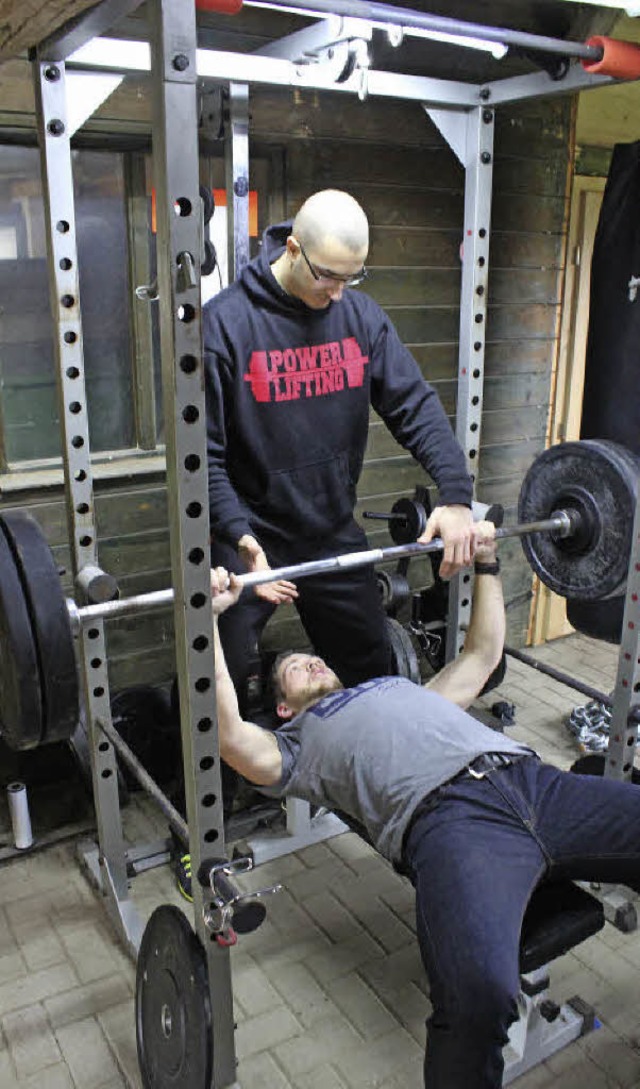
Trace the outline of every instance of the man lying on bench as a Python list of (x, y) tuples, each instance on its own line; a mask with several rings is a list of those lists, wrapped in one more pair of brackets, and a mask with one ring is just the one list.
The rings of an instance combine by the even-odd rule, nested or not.
[[(242, 719), (216, 631), (216, 677), (221, 756), (247, 779), (275, 793), (303, 798), (316, 805), (336, 808), (362, 824), (375, 848), (410, 877), (416, 892), (418, 940), (429, 981), (433, 1012), (429, 1020), (424, 1072), (426, 1089), (500, 1089), (508, 1027), (517, 1017), (516, 996), (519, 989), (519, 942), (523, 915), (532, 893), (541, 882), (563, 877), (640, 887), (640, 790), (629, 783), (565, 773), (542, 762), (531, 749), (485, 727), (465, 711), (500, 659), (505, 627), (502, 592), (491, 524), (478, 522), (475, 532), (479, 539), (472, 615), (463, 652), (424, 687), (397, 676), (384, 676), (346, 690), (320, 658), (294, 651), (276, 662), (277, 712), (285, 724), (274, 734)], [(217, 615), (237, 601), (241, 589), (223, 568), (212, 571), (213, 608)]]

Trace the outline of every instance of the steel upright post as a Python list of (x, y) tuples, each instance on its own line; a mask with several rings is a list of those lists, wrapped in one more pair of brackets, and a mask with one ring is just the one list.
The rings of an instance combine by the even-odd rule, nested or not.
[[(97, 566), (97, 539), (86, 396), (71, 150), (67, 119), (65, 64), (38, 54), (33, 65), (47, 240), (51, 305), (53, 318), (59, 415), (61, 428), (67, 514), (73, 575), (76, 582), (84, 567)], [(129, 899), (125, 852), (119, 806), (117, 768), (114, 750), (95, 726), (98, 719), (110, 721), (109, 685), (103, 620), (98, 619), (81, 633), (81, 657), (99, 845), (94, 876), (100, 885), (110, 914), (131, 948), (136, 948), (142, 931)]]
[(213, 1030), (212, 1085), (219, 1089), (236, 1084), (233, 1010), (229, 950), (213, 940), (203, 920), (203, 889), (197, 878), (202, 863), (225, 857), (218, 735), (215, 708), (215, 678), (210, 580), (208, 485), (200, 288), (201, 229), (197, 132), (197, 95), (195, 6), (178, 0), (155, 0), (152, 11), (153, 162), (157, 200), (157, 241), (163, 387), (166, 423), (167, 469), (176, 646), (187, 815), (192, 866), (195, 927), (206, 954)]

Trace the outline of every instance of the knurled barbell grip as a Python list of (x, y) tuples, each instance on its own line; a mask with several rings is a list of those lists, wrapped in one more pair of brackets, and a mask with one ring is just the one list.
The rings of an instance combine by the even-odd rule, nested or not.
[[(244, 588), (282, 580), (295, 580), (315, 575), (371, 565), (380, 562), (421, 555), (442, 550), (444, 546), (441, 538), (435, 538), (427, 544), (413, 543), (344, 554), (267, 570), (242, 574), (237, 577)], [(72, 600), (67, 602), (72, 628), (76, 634), (83, 625), (92, 621), (137, 613), (147, 609), (165, 606), (172, 603), (174, 599), (173, 588), (134, 596), (100, 604), (78, 607)], [(537, 532), (551, 532), (560, 537), (569, 537), (575, 530), (575, 516), (570, 512), (561, 510), (553, 512), (550, 518), (535, 522), (496, 528), (495, 539), (524, 535)]]

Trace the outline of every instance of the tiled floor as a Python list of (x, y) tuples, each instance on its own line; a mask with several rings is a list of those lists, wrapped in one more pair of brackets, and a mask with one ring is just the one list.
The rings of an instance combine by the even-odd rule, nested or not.
[[(254, 875), (260, 885), (281, 879), (287, 888), (270, 906), (270, 917), (259, 931), (241, 939), (232, 956), (237, 1028), (238, 1079), (244, 1089), (420, 1089), (427, 988), (413, 932), (412, 889), (355, 836), (348, 834), (262, 867)], [(72, 842), (6, 864), (0, 874), (0, 1089), (132, 1089), (141, 1085), (136, 1061), (133, 1001), (135, 968), (116, 941), (100, 902), (79, 871)], [(518, 1080), (518, 1089), (629, 1089), (640, 1086), (640, 931), (624, 935), (608, 924), (603, 932), (553, 964), (552, 994), (561, 999), (578, 994), (596, 1006), (602, 1026)], [(517, 704), (517, 725), (509, 733), (532, 744), (543, 757), (567, 767), (578, 753), (561, 719), (582, 697), (518, 663), (510, 663), (506, 683), (486, 699), (487, 705), (502, 697)], [(553, 664), (606, 690), (613, 686), (617, 649), (574, 635), (540, 651)], [(167, 868), (152, 870), (134, 880), (134, 898), (145, 917), (159, 902), (182, 904)], [(147, 805), (134, 804), (125, 812), (129, 832), (138, 842), (156, 839), (160, 828)]]

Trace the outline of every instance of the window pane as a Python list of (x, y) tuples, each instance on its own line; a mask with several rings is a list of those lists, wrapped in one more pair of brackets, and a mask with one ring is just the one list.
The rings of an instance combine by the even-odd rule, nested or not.
[[(39, 152), (34, 148), (3, 147), (0, 187), (0, 391), (6, 455), (9, 462), (55, 457), (61, 453), (54, 369), (53, 328), (50, 310)], [(91, 447), (95, 451), (135, 446), (132, 402), (125, 217), (121, 156), (113, 153), (80, 151), (73, 154), (79, 265)]]

